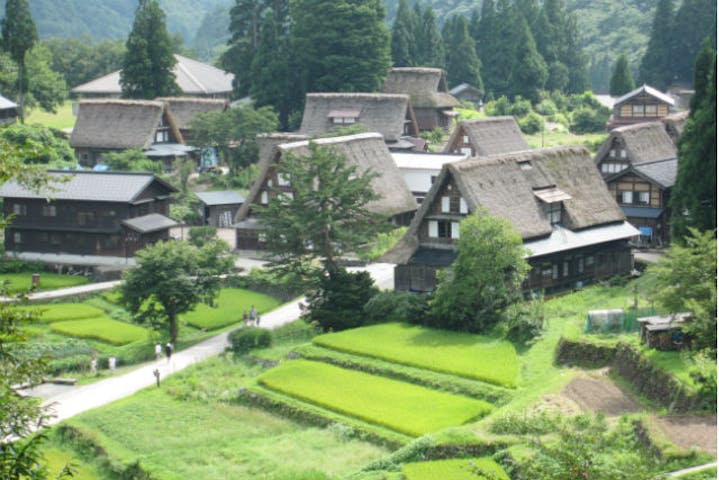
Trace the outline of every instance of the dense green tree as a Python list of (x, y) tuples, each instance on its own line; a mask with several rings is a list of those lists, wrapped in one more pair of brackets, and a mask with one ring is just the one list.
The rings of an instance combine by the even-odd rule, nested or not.
[[(670, 203), (672, 210), (672, 232), (675, 239), (680, 239), (687, 234), (688, 228), (692, 227), (702, 231), (717, 229), (717, 201), (716, 171), (717, 163), (717, 109), (716, 55), (714, 55), (710, 78), (701, 102), (691, 112), (678, 145), (679, 162), (676, 182), (673, 188)], [(704, 66), (696, 69), (701, 71)]]
[(432, 7), (429, 4), (421, 15), (419, 28), (416, 35), (417, 49), (417, 61), (418, 65), (432, 67), (445, 68), (446, 62), (446, 52), (442, 37), (438, 29), (436, 16)]
[(612, 76), (610, 80), (610, 86), (609, 93), (613, 96), (621, 96), (635, 89), (635, 84), (629, 66), (628, 60), (626, 55), (622, 54), (617, 60), (613, 69)]
[(122, 273), (124, 282), (120, 286), (122, 303), (129, 308), (138, 323), (150, 324), (168, 334), (173, 345), (177, 345), (179, 326), (178, 315), (191, 310), (199, 303), (212, 304), (221, 286), (220, 275), (229, 273), (234, 263), (227, 244), (221, 241), (209, 242), (199, 248), (187, 242), (168, 241), (156, 243), (136, 253), (136, 265)]
[(417, 41), (415, 33), (414, 25), (419, 23), (414, 16), (414, 12), (409, 6), (408, 0), (400, 0), (396, 16), (391, 31), (391, 55), (393, 65), (397, 67), (405, 67), (419, 65), (416, 61), (416, 47)]
[(295, 0), (292, 4), (292, 28), (291, 35), (296, 74), (299, 88), (295, 97), (300, 105), (303, 101), (306, 92), (341, 91), (370, 92), (379, 90), (391, 65), (389, 33), (384, 23), (384, 7), (380, 0)]
[(267, 10), (260, 29), (257, 49), (251, 66), (252, 80), (249, 92), (256, 106), (260, 107), (270, 105), (278, 112), (280, 127), (284, 130), (288, 129), (289, 116), (291, 108), (291, 91), (292, 87), (289, 48), (289, 37), (281, 30), (282, 20), (276, 19), (272, 10)]
[(711, 80), (713, 66), (716, 53), (712, 47), (711, 40), (707, 38), (695, 62), (693, 87), (695, 92), (690, 103), (691, 110), (695, 111), (704, 103), (705, 97), (709, 92), (708, 85)]
[(24, 95), (27, 90), (26, 57), (27, 52), (31, 50), (37, 41), (38, 37), (36, 25), (31, 14), (28, 0), (5, 0), (5, 15), (0, 24), (2, 32), (2, 49), (7, 52), (18, 67), (18, 76), (17, 83), (19, 119), (22, 124), (24, 121)]
[(441, 273), (432, 306), (435, 317), (447, 328), (464, 331), (485, 332), (504, 318), (507, 308), (521, 298), (521, 285), (529, 270), (522, 239), (507, 220), (490, 216), (485, 210), (479, 210), (460, 223), (460, 237), (457, 243), (457, 257), (450, 269)]
[(192, 121), (193, 141), (197, 146), (209, 146), (218, 148), (222, 159), (226, 162), (230, 170), (230, 175), (237, 175), (240, 170), (256, 162), (258, 157), (258, 147), (256, 141), (256, 134), (276, 131), (278, 124), (277, 116), (270, 106), (261, 107), (256, 109), (249, 105), (244, 105), (221, 112), (209, 112), (199, 115)]
[(142, 149), (138, 148), (134, 148), (116, 152), (109, 152), (103, 155), (102, 161), (105, 165), (109, 166), (111, 170), (116, 171), (141, 172), (150, 172), (160, 175), (162, 172), (162, 166), (161, 162), (150, 160), (144, 153)]
[(513, 5), (509, 0), (498, 0), (494, 20), (493, 31), (497, 38), (491, 44), (492, 50), (487, 64), (483, 59), (483, 65), (491, 65), (491, 78), (493, 83), (487, 85), (487, 90), (493, 92), (495, 98), (504, 95), (512, 96), (516, 93), (512, 87), (510, 78), (516, 62), (515, 57), (517, 41), (520, 33), (518, 29), (519, 21)]
[(180, 94), (180, 90), (176, 83), (173, 68), (176, 62), (173, 50), (172, 41), (167, 31), (164, 14), (157, 0), (139, 0), (132, 28), (126, 42), (126, 53), (123, 61), (120, 79), (123, 97), (128, 98), (151, 99), (161, 96), (172, 96)]
[(520, 31), (515, 51), (514, 62), (511, 73), (510, 82), (513, 92), (520, 95), (534, 103), (538, 103), (540, 98), (540, 91), (544, 88), (548, 75), (547, 67), (542, 57), (537, 51), (535, 43), (528, 25), (525, 19), (520, 17)]
[(671, 83), (674, 70), (670, 46), (676, 41), (673, 37), (674, 9), (674, 0), (659, 0), (656, 7), (649, 41), (639, 67), (639, 78), (641, 83), (648, 84), (660, 89), (666, 89)]
[(496, 12), (494, 0), (485, 0), (482, 5), (481, 14), (478, 25), (473, 34), (476, 43), (475, 46), (477, 54), (482, 66), (482, 75), (486, 92), (496, 96), (495, 90), (497, 83), (497, 71), (496, 64), (497, 56), (496, 47), (501, 40), (496, 33)]
[(590, 88), (587, 57), (582, 47), (577, 20), (577, 16), (573, 13), (569, 13), (566, 18), (566, 21), (564, 25), (563, 50), (559, 59), (566, 67), (569, 73), (567, 86), (565, 91), (569, 94), (579, 94), (586, 91)]
[(308, 297), (308, 309), (306, 317), (310, 320), (316, 322), (326, 331), (338, 331), (363, 326), (369, 321), (362, 307), (375, 296), (379, 291), (368, 272), (349, 272), (341, 268), (330, 275), (322, 276), (319, 283), (319, 288)]
[(537, 45), (537, 49), (548, 64), (559, 60), (561, 48), (561, 29), (563, 24), (563, 20), (560, 16), (559, 4), (557, 0), (547, 0), (543, 5), (537, 16), (535, 23), (530, 25), (531, 29)]
[[(23, 99), (25, 111), (37, 108), (52, 112), (67, 99), (67, 87), (62, 75), (52, 70), (50, 66), (51, 55), (48, 49), (42, 44), (38, 44), (26, 54), (25, 63), (25, 90)], [(0, 57), (0, 91), (9, 98), (19, 98), (18, 90), (20, 69), (8, 54), (2, 53)]]
[(57, 132), (39, 125), (30, 125), (16, 124), (0, 129), (0, 139), (15, 148), (22, 149), (25, 153), (23, 159), (26, 164), (41, 164), (49, 168), (59, 169), (70, 167), (74, 167), (76, 163), (73, 151), (70, 147), (68, 141)]
[(672, 50), (670, 54), (674, 70), (674, 79), (687, 83), (693, 80), (693, 72), (694, 62), (702, 46), (704, 39), (709, 35), (712, 39), (713, 46), (716, 46), (716, 34), (717, 2), (713, 0), (684, 0), (677, 11), (674, 23), (673, 34), (668, 44)]
[(468, 25), (466, 19), (460, 16), (456, 16), (450, 22), (445, 23), (445, 30), (444, 41), (447, 47), (446, 58), (447, 81), (448, 81), (450, 88), (465, 82), (483, 90), (483, 85), (480, 70), (480, 61), (476, 54), (475, 47), (475, 42), (469, 34)]
[(125, 51), (124, 43), (120, 40), (104, 40), (100, 42), (94, 42), (88, 35), (78, 38), (52, 38), (40, 41), (51, 51), (51, 69), (62, 74), (67, 85), (72, 88), (109, 73), (121, 69)]
[(688, 234), (683, 240), (684, 245), (680, 242), (675, 242), (664, 257), (660, 259), (659, 263), (649, 269), (649, 273), (656, 282), (656, 287), (653, 292), (653, 297), (667, 310), (674, 313), (691, 312), (694, 318), (684, 329), (694, 337), (693, 345), (699, 349), (709, 349), (716, 359), (717, 335), (717, 247), (716, 232), (712, 230), (703, 232), (689, 227)]

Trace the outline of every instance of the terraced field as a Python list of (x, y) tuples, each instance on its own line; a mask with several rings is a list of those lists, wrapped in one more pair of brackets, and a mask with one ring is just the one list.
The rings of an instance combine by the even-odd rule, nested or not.
[[(454, 459), (426, 462), (410, 463), (403, 465), (402, 470), (406, 480), (435, 480), (440, 479), (463, 480), (478, 480), (484, 478), (491, 478), (494, 480), (510, 480), (509, 477), (498, 464), (489, 458), (474, 458), (470, 459)], [(495, 476), (489, 477), (480, 475), (483, 471)]]
[(125, 345), (140, 340), (146, 339), (148, 335), (148, 331), (144, 328), (124, 322), (117, 321), (107, 317), (97, 317), (88, 319), (54, 322), (51, 326), (52, 331), (65, 335), (78, 338), (96, 339), (114, 345)]
[(212, 330), (236, 323), (241, 322), (243, 312), (249, 312), (250, 308), (254, 305), (258, 313), (262, 314), (271, 310), (278, 306), (280, 302), (271, 296), (247, 290), (234, 288), (227, 288), (221, 290), (216, 300), (216, 307), (211, 307), (205, 304), (200, 304), (192, 311), (182, 315), (181, 318), (189, 324), (197, 328)]

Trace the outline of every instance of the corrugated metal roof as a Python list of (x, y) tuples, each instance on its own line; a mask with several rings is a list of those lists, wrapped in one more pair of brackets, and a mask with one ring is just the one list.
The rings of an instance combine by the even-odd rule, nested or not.
[(150, 214), (125, 220), (121, 223), (125, 226), (140, 233), (147, 233), (167, 229), (179, 225), (177, 222), (163, 215), (155, 213)]
[[(130, 202), (138, 195), (153, 181), (159, 182), (170, 191), (176, 191), (173, 187), (151, 174), (147, 173), (76, 171), (61, 172), (54, 171), (49, 174), (59, 181), (50, 181), (49, 187), (38, 192), (27, 189), (14, 180), (8, 181), (0, 187), (0, 197), (13, 198), (33, 198), (63, 200), (74, 200), (120, 202)], [(60, 181), (65, 178), (70, 178), (66, 181)]]
[(674, 99), (652, 87), (645, 84), (632, 91), (616, 99), (614, 103), (615, 105), (620, 104), (629, 99), (641, 93), (645, 93), (658, 99), (674, 107), (675, 102)]
[(18, 105), (10, 100), (0, 95), (0, 109), (6, 109), (17, 108)]
[(602, 226), (579, 231), (573, 231), (559, 226), (555, 226), (550, 236), (540, 240), (525, 243), (525, 248), (530, 249), (529, 258), (570, 250), (617, 240), (628, 239), (639, 235), (639, 231), (633, 226), (627, 222), (619, 224)]
[(245, 200), (243, 196), (234, 191), (209, 191), (205, 192), (196, 192), (195, 195), (206, 205), (216, 205), (239, 204), (243, 203)]
[(444, 164), (457, 162), (468, 158), (469, 154), (442, 154), (432, 153), (410, 152), (391, 152), (392, 157), (399, 169), (411, 169), (434, 170), (439, 172)]

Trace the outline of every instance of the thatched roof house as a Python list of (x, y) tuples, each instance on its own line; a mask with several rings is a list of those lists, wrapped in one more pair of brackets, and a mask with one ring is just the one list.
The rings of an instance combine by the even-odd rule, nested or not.
[(137, 148), (152, 152), (148, 156), (172, 158), (187, 154), (183, 137), (166, 103), (158, 101), (138, 100), (85, 100), (78, 103), (77, 118), (69, 143), (75, 150), (76, 156), (82, 165), (93, 166), (101, 161), (102, 155), (108, 152)]
[[(385, 256), (385, 260), (400, 264), (396, 271), (396, 289), (425, 290), (434, 288), (434, 270), (429, 276), (426, 263), (422, 265), (417, 259), (443, 258), (451, 260), (446, 251), (452, 251), (459, 236), (459, 224), (461, 220), (481, 207), (492, 215), (507, 219), (522, 237), (529, 251), (528, 258), (534, 268), (525, 285), (526, 289), (553, 289), (591, 280), (597, 276), (606, 276), (628, 271), (631, 265), (631, 255), (626, 241), (639, 233), (624, 221), (624, 215), (607, 190), (601, 177), (593, 167), (587, 150), (582, 147), (558, 147), (482, 157), (446, 164), (416, 215), (402, 241)], [(584, 258), (590, 259), (591, 268), (587, 268)]]
[(689, 115), (689, 111), (683, 111), (670, 114), (663, 118), (661, 120), (665, 127), (667, 133), (676, 146), (682, 133)]
[(257, 135), (256, 140), (259, 149), (258, 164), (261, 172), (264, 165), (268, 165), (272, 162), (276, 147), (282, 144), (308, 140), (308, 136), (295, 133), (279, 132), (273, 132), (269, 133), (262, 133)]
[(645, 84), (630, 92), (616, 99), (613, 106), (613, 112), (606, 125), (606, 129), (609, 130), (625, 125), (629, 125), (638, 123), (655, 121), (668, 115), (675, 105), (675, 101), (669, 96), (652, 87)]
[[(188, 96), (229, 99), (233, 89), (232, 84), (235, 75), (219, 69), (211, 65), (200, 62), (181, 55), (175, 54), (176, 63), (173, 69), (176, 82), (184, 96)], [(94, 98), (103, 97), (120, 98), (122, 91), (120, 81), (120, 70), (75, 87), (70, 92), (84, 98)]]
[(611, 130), (610, 135), (597, 152), (594, 158), (595, 163), (604, 176), (612, 175), (628, 167), (632, 164), (672, 159), (677, 157), (676, 145), (668, 135), (664, 123), (656, 121), (621, 127)]
[(203, 113), (214, 112), (222, 112), (226, 110), (229, 104), (227, 100), (219, 98), (185, 97), (158, 97), (156, 101), (167, 103), (170, 112), (178, 128), (186, 141), (191, 137), (191, 122), (199, 115)]
[(310, 136), (316, 136), (350, 125), (359, 124), (365, 127), (369, 132), (379, 132), (390, 147), (402, 143), (402, 137), (406, 135), (413, 136), (418, 136), (418, 130), (413, 110), (408, 95), (369, 93), (307, 93), (303, 117), (299, 133)]
[[(360, 173), (369, 170), (380, 174), (371, 181), (371, 186), (380, 198), (367, 204), (368, 210), (406, 224), (417, 207), (415, 200), (409, 191), (384, 142), (382, 135), (375, 133), (364, 133), (350, 136), (323, 138), (310, 141), (315, 144), (332, 149), (346, 158), (349, 165), (355, 166)], [(276, 165), (282, 161), (282, 157), (288, 154), (299, 155), (309, 155), (310, 140), (281, 144), (275, 147), (273, 155), (260, 159), (258, 180), (252, 185), (246, 201), (239, 210), (236, 217), (238, 232), (238, 249), (257, 249), (262, 247), (257, 234), (262, 228), (252, 214), (252, 205), (266, 205), (277, 190), (292, 192), (291, 183), (277, 174)]]
[(460, 102), (448, 92), (445, 71), (439, 68), (417, 67), (393, 67), (388, 75), (383, 86), (383, 92), (393, 94), (406, 94), (410, 96), (411, 102), (417, 121), (420, 130), (430, 130), (437, 127), (447, 129), (451, 126), (451, 120), (455, 113), (452, 108), (460, 106)]
[(527, 150), (531, 148), (524, 138), (520, 128), (513, 116), (498, 116), (467, 120), (463, 120), (457, 123), (453, 132), (448, 141), (444, 151), (448, 153), (467, 153), (473, 156), (483, 156)]

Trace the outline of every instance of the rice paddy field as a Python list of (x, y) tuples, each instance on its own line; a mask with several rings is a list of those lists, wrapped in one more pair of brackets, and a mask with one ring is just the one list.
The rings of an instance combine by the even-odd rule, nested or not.
[[(40, 281), (36, 289), (41, 291), (46, 290), (51, 290), (82, 285), (89, 283), (89, 278), (77, 275), (64, 275), (47, 272), (40, 273)], [(8, 283), (8, 289), (12, 292), (26, 291), (30, 289), (32, 284), (32, 272), (25, 272), (21, 273), (8, 273), (0, 274), (0, 282), (5, 281)]]
[(388, 323), (318, 336), (313, 341), (316, 345), (340, 351), (372, 357), (402, 364), (454, 375), (507, 387), (516, 387), (519, 371), (519, 364), (514, 346), (506, 341), (493, 339), (485, 336), (424, 328), (419, 326), (396, 323)]
[(303, 360), (297, 360), (284, 363), (260, 376), (258, 382), (268, 388), (341, 413), (412, 436), (418, 436), (452, 426), (460, 425), (479, 418), (493, 409), (490, 404), (483, 401), (437, 391), (404, 382), (337, 367), (323, 363)]
[(39, 320), (43, 322), (50, 323), (61, 321), (77, 320), (101, 317), (106, 313), (101, 309), (90, 305), (79, 303), (59, 303), (57, 304), (51, 304), (35, 306), (19, 307), (24, 311), (31, 311), (36, 313)]
[[(463, 480), (510, 480), (510, 478), (498, 464), (489, 458), (473, 458), (469, 459), (454, 459), (424, 462), (410, 463), (403, 465), (402, 470), (406, 480), (436, 480), (440, 479)], [(482, 475), (481, 472), (488, 472), (491, 476)]]
[(192, 311), (181, 316), (182, 320), (195, 327), (207, 330), (212, 330), (224, 327), (231, 324), (241, 322), (243, 312), (248, 312), (253, 305), (260, 315), (273, 309), (279, 305), (280, 301), (268, 295), (247, 290), (234, 288), (227, 288), (221, 290), (215, 302), (215, 308), (201, 303)]
[(51, 330), (60, 334), (77, 338), (92, 339), (99, 340), (114, 345), (125, 345), (137, 341), (148, 339), (148, 330), (139, 326), (115, 320), (108, 317), (98, 317), (86, 319), (65, 321), (59, 321), (51, 324)]

